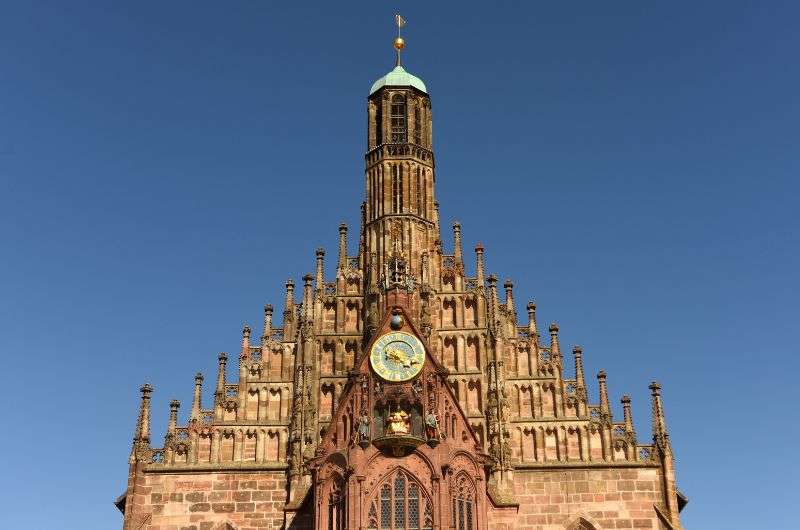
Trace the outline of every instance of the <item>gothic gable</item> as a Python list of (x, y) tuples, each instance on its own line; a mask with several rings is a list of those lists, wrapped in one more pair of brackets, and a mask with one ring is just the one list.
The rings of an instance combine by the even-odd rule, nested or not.
[[(455, 452), (461, 450), (482, 455), (480, 442), (470, 427), (466, 417), (446, 380), (447, 370), (431, 355), (431, 351), (403, 305), (399, 303), (388, 308), (361, 358), (353, 371), (334, 414), (318, 448), (315, 461), (319, 466), (331, 453), (340, 453), (347, 463), (351, 460), (351, 449), (359, 446), (364, 452), (372, 443), (377, 449), (392, 452), (396, 457), (407, 454), (423, 443), (432, 449), (445, 441), (445, 450)], [(424, 351), (424, 360), (418, 374), (410, 379), (396, 382), (384, 379), (374, 370), (370, 360), (370, 353), (381, 338), (392, 333), (409, 334), (419, 341)]]
[[(325, 433), (310, 466), (313, 476), (315, 505), (323, 507), (316, 515), (317, 528), (325, 528), (332, 518), (339, 517), (339, 503), (358, 486), (364, 521), (350, 521), (356, 527), (382, 521), (386, 516), (386, 504), (390, 499), (392, 510), (404, 510), (401, 517), (412, 517), (422, 524), (443, 510), (434, 508), (439, 497), (434, 491), (445, 481), (449, 492), (456, 496), (455, 479), (459, 481), (462, 496), (469, 490), (472, 499), (485, 490), (483, 468), (489, 462), (446, 380), (447, 371), (434, 357), (399, 297), (394, 298), (399, 302), (389, 306), (360, 360), (351, 374), (331, 423)], [(394, 381), (390, 376), (380, 376), (369, 357), (372, 350), (377, 355), (394, 356), (393, 365), (418, 370), (415, 376)], [(418, 357), (413, 345), (407, 350), (394, 352), (384, 338), (393, 334), (408, 334), (420, 346), (425, 357)], [(413, 360), (423, 358), (420, 367)]]

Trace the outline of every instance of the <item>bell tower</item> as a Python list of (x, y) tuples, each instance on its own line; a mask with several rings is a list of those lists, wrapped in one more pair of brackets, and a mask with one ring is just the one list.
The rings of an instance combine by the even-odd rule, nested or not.
[(435, 190), (435, 166), (432, 148), (431, 105), (429, 94), (422, 80), (406, 71), (401, 64), (401, 52), (406, 44), (399, 34), (403, 19), (398, 19), (398, 35), (394, 42), (397, 55), (395, 68), (372, 85), (368, 98), (368, 122), (367, 151), (365, 157), (365, 197), (362, 232), (363, 236), (363, 260), (366, 271), (367, 292), (384, 291), (378, 287), (389, 273), (388, 269), (396, 270), (398, 259), (401, 263), (406, 275), (418, 284), (428, 284), (435, 273), (429, 264), (440, 262), (433, 255), (439, 251), (439, 223)]

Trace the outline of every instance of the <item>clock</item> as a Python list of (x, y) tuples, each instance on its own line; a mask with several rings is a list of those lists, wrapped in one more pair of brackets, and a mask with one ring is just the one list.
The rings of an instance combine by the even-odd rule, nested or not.
[(425, 351), (420, 339), (406, 332), (396, 331), (385, 334), (375, 341), (370, 351), (370, 362), (373, 369), (381, 378), (389, 382), (404, 382), (416, 377), (421, 371), (425, 361)]

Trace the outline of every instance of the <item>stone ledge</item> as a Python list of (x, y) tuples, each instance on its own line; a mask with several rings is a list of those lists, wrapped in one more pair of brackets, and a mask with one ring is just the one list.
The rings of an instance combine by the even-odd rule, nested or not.
[(204, 472), (225, 472), (256, 471), (284, 471), (288, 469), (288, 464), (284, 462), (224, 462), (213, 464), (206, 463), (190, 464), (174, 464), (168, 465), (150, 464), (145, 467), (145, 472), (150, 473), (181, 473)]
[(544, 463), (532, 462), (522, 462), (513, 464), (513, 470), (537, 470), (560, 469), (589, 469), (593, 470), (602, 469), (631, 468), (661, 468), (660, 462), (642, 461), (605, 461), (603, 462), (548, 462)]

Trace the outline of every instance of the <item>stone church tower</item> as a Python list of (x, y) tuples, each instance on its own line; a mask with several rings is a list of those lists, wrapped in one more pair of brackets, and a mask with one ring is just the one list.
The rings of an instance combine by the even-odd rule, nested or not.
[(500, 295), (497, 276), (484, 274), (484, 248), (477, 244), (473, 264), (465, 264), (460, 224), (453, 224), (454, 248), (447, 254), (441, 244), (432, 138), (431, 101), (425, 84), (399, 65), (403, 40), (397, 37), (398, 65), (372, 85), (367, 101), (368, 127), (363, 201), (357, 255), (348, 255), (348, 227), (340, 224), (335, 278), (324, 278), (324, 249), (316, 249), (316, 273), (303, 275), (299, 293), (288, 279), (281, 324), (275, 323), (273, 306), (265, 305), (260, 339), (245, 325), (238, 354), (230, 359), (239, 378), (230, 381), (229, 355), (221, 352), (211, 403), (203, 403), (204, 375), (195, 375), (192, 405), (185, 424), (178, 424), (179, 401), (170, 402), (168, 428), (162, 448), (153, 447), (150, 426), (151, 386), (144, 384), (130, 459), (127, 489), (115, 502), (124, 515), (123, 530), (311, 529), (326, 530), (461, 530), (649, 528), (667, 530), (682, 528), (679, 513), (687, 499), (676, 489), (673, 457), (658, 383), (651, 383), (653, 443), (642, 444), (634, 431), (629, 396), (622, 396), (623, 420), (612, 418), (605, 372), (598, 373), (599, 395), (596, 402), (588, 396), (580, 346), (572, 347), (572, 363), (566, 363), (555, 322), (546, 328), (547, 341), (541, 338), (534, 303), (529, 301), (520, 320), (510, 279), (504, 281)]

